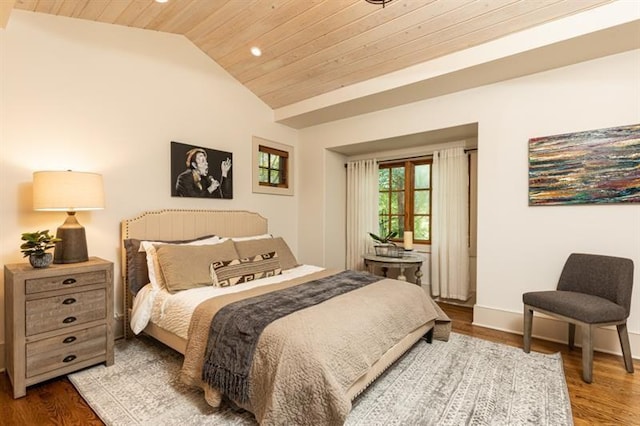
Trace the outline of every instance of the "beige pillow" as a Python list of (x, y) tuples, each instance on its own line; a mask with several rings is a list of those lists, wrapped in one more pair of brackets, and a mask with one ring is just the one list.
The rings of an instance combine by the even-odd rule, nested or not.
[(277, 252), (270, 252), (246, 258), (234, 259), (226, 261), (212, 262), (210, 266), (210, 277), (214, 286), (221, 287), (228, 287), (247, 282), (267, 277), (275, 276), (281, 274), (281, 268)]
[(211, 285), (210, 270), (211, 263), (239, 257), (231, 240), (219, 244), (198, 246), (180, 245), (160, 245), (156, 246), (157, 257), (167, 290), (172, 293), (192, 288)]
[(299, 266), (298, 262), (288, 246), (282, 237), (242, 241), (235, 241), (235, 246), (240, 258), (254, 257), (262, 253), (277, 252), (282, 270), (287, 270)]
[[(146, 250), (140, 250), (142, 241), (138, 239), (124, 239), (124, 246), (126, 250), (127, 281), (130, 292), (135, 296), (142, 287), (151, 282), (154, 287), (161, 288), (158, 284), (156, 280), (151, 280)], [(154, 243), (168, 243), (177, 244), (190, 243), (196, 241), (204, 241), (208, 243), (219, 240), (219, 238), (213, 235), (208, 235), (190, 240), (168, 241), (157, 241)]]
[[(141, 241), (140, 250), (146, 253), (147, 268), (149, 281), (153, 288), (160, 289), (165, 288), (164, 279), (157, 259), (156, 250), (158, 245), (171, 244), (178, 244), (176, 243), (170, 243), (162, 241)], [(205, 239), (199, 239), (188, 242), (178, 243), (181, 245), (201, 245), (218, 244), (225, 241), (216, 236)]]

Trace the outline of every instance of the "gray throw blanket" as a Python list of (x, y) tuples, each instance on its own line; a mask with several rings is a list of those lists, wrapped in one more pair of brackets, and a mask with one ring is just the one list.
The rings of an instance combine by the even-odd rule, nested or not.
[(373, 283), (379, 281), (380, 277), (366, 273), (351, 271), (344, 271), (337, 274), (299, 285), (232, 303), (224, 307), (216, 314), (211, 323), (202, 373), (202, 379), (211, 386), (219, 390), (234, 400), (243, 403), (249, 400), (249, 377), (256, 345), (263, 330), (272, 322), (287, 315)]

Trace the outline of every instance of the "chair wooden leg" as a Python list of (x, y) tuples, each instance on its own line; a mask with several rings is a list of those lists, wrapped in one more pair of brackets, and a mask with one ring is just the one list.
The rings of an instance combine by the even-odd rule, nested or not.
[(633, 362), (631, 353), (629, 340), (626, 323), (616, 325), (622, 350), (625, 366), (627, 372), (632, 373), (634, 372)]
[(593, 331), (594, 327), (589, 324), (581, 324), (582, 334), (582, 358), (583, 380), (587, 383), (592, 383), (593, 350)]
[(568, 323), (568, 346), (570, 350), (574, 349), (575, 345), (575, 330), (576, 326), (572, 323)]
[(533, 317), (533, 311), (528, 305), (524, 305), (524, 314), (523, 335), (523, 339), (524, 349), (523, 347), (525, 353), (529, 353), (531, 344), (532, 323)]

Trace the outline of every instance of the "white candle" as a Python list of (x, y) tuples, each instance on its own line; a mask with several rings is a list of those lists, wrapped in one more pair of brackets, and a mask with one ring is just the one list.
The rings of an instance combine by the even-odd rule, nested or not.
[(404, 240), (403, 242), (405, 251), (406, 250), (412, 250), (413, 248), (413, 233), (410, 231), (405, 231), (404, 234)]

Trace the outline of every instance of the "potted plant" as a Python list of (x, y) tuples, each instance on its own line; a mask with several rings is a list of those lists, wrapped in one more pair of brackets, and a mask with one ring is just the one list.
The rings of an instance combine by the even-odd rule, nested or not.
[(49, 266), (53, 258), (52, 254), (45, 251), (55, 247), (55, 243), (62, 240), (49, 234), (49, 230), (46, 230), (29, 233), (23, 233), (21, 239), (26, 242), (21, 244), (20, 248), (24, 257), (29, 257), (30, 264), (35, 268), (43, 268)]
[(369, 232), (370, 237), (378, 244), (374, 244), (376, 255), (380, 256), (397, 257), (401, 257), (401, 252), (393, 241), (390, 241), (398, 234), (394, 231), (392, 231), (385, 235), (387, 236), (379, 236), (373, 233)]

